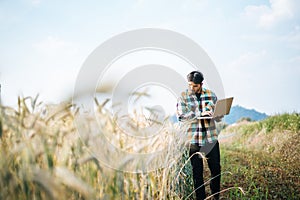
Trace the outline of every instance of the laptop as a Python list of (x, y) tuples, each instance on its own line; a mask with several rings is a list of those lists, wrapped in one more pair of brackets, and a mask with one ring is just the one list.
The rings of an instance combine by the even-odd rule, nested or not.
[(217, 100), (215, 107), (214, 112), (212, 116), (202, 116), (196, 118), (198, 119), (210, 119), (223, 116), (226, 115), (228, 115), (230, 111), (233, 99), (233, 97), (230, 97), (228, 98)]

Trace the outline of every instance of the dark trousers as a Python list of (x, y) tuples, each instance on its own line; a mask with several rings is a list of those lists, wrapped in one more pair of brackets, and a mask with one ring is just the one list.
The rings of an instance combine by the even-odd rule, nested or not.
[[(197, 200), (202, 200), (206, 197), (204, 184), (203, 177), (203, 159), (200, 154), (195, 154), (193, 153), (200, 152), (204, 152), (206, 156), (209, 169), (210, 169), (211, 175), (212, 180), (210, 182), (210, 186), (212, 194), (214, 194), (220, 191), (221, 170), (220, 161), (220, 155), (219, 144), (217, 140), (216, 142), (212, 143), (208, 143), (204, 146), (199, 146), (195, 144), (191, 144), (189, 154), (191, 158), (191, 162), (193, 171), (193, 178), (196, 195)], [(213, 199), (219, 199), (219, 195), (215, 195)]]

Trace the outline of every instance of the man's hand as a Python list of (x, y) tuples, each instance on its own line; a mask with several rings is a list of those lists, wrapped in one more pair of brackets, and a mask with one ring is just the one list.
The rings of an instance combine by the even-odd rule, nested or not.
[(212, 111), (203, 111), (201, 114), (201, 116), (212, 116), (213, 112), (212, 114)]
[(222, 120), (224, 116), (218, 116), (220, 117), (216, 117), (213, 119), (217, 122), (223, 121)]
[(195, 113), (196, 112), (196, 108), (198, 108), (194, 105), (191, 105), (190, 107), (190, 111), (194, 112)]

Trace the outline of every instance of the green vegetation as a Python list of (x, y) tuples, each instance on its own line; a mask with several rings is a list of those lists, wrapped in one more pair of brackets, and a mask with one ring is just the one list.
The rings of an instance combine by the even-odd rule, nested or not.
[(242, 187), (246, 193), (243, 195), (238, 191), (231, 191), (226, 197), (232, 199), (300, 199), (300, 167), (299, 169), (300, 158), (299, 154), (300, 150), (300, 115), (296, 113), (273, 116), (259, 122), (247, 122), (243, 121), (236, 125), (228, 127), (221, 132), (223, 136), (230, 134), (234, 136), (221, 140), (223, 169), (231, 172), (233, 176), (223, 176), (223, 187), (225, 188), (233, 185)]
[[(277, 115), (267, 118), (264, 120), (253, 123), (249, 123), (249, 124), (243, 126), (231, 127), (231, 131), (236, 131), (247, 134), (247, 132), (252, 133), (254, 132), (252, 131), (264, 131), (268, 133), (272, 131), (276, 131), (280, 132), (289, 131), (297, 133), (300, 129), (300, 114), (296, 113), (291, 113), (293, 114), (284, 113), (286, 114)], [(252, 121), (247, 118), (242, 118), (238, 121), (240, 122), (245, 121)]]
[[(4, 106), (0, 106), (0, 192), (0, 199), (190, 199), (193, 195), (193, 187), (191, 167), (185, 145), (186, 139), (176, 131), (176, 127), (170, 123), (166, 123), (161, 134), (146, 143), (138, 141), (138, 143), (118, 129), (114, 118), (104, 107), (105, 102), (101, 104), (96, 101), (97, 111), (94, 117), (82, 115), (77, 107), (68, 103), (63, 103), (59, 105), (45, 105), (37, 102), (37, 98), (19, 98), (19, 105), (17, 110)], [(218, 127), (222, 131), (221, 135), (228, 136), (220, 140), (222, 161), (222, 187), (221, 198), (226, 199), (300, 199), (299, 160), (300, 145), (299, 132), (300, 126), (299, 113), (274, 116), (259, 122), (242, 121), (235, 126), (228, 126), (220, 123)], [(135, 173), (124, 172), (133, 162), (131, 157), (118, 157), (112, 152), (106, 152), (104, 147), (107, 138), (117, 147), (128, 152), (147, 153), (159, 149), (168, 149), (167, 154), (162, 158), (166, 166), (147, 173), (142, 171)], [(128, 125), (138, 132), (145, 122), (135, 117)], [(112, 169), (98, 159), (97, 154), (105, 156), (106, 162), (119, 163), (119, 170)], [(209, 176), (208, 167), (205, 167), (205, 179), (209, 185)], [(81, 116), (80, 121), (75, 120), (77, 116)], [(77, 133), (80, 128), (81, 134)], [(91, 155), (90, 151), (96, 153)]]

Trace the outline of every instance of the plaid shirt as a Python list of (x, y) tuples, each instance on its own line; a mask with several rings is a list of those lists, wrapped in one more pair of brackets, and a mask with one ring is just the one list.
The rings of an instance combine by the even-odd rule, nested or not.
[(182, 96), (178, 98), (177, 107), (177, 115), (180, 122), (184, 123), (188, 123), (187, 133), (189, 137), (192, 144), (197, 144), (202, 147), (206, 142), (212, 143), (218, 139), (218, 135), (216, 130), (215, 121), (212, 119), (196, 119), (196, 117), (200, 116), (203, 111), (213, 111), (215, 103), (216, 103), (217, 99), (216, 95), (211, 91), (207, 89), (203, 88), (200, 95), (200, 99), (198, 100), (196, 95), (193, 91), (187, 90), (180, 95)]

